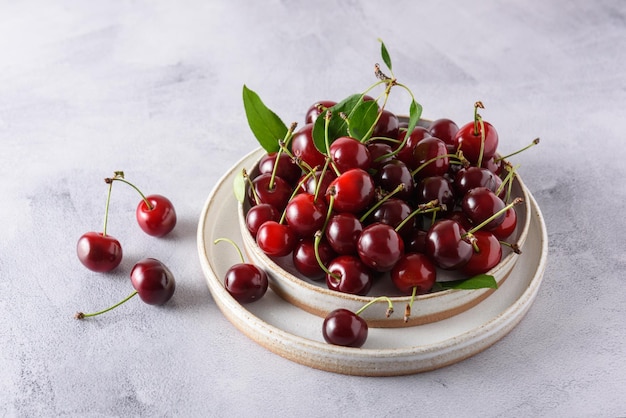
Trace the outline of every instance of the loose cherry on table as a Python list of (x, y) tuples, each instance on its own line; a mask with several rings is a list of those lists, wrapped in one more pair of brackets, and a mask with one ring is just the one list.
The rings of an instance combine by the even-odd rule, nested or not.
[(366, 304), (357, 311), (353, 312), (347, 309), (343, 308), (336, 309), (330, 312), (325, 318), (322, 325), (322, 331), (323, 337), (327, 343), (347, 347), (359, 348), (363, 346), (367, 339), (368, 335), (368, 327), (367, 322), (359, 315), (366, 309), (373, 304), (382, 300), (387, 301), (388, 305), (386, 316), (389, 317), (393, 312), (393, 304), (389, 298), (382, 296), (374, 299)]
[(227, 242), (234, 246), (239, 256), (241, 262), (234, 265), (229, 268), (225, 275), (224, 282), (224, 286), (227, 291), (234, 299), (243, 304), (255, 302), (264, 296), (268, 288), (269, 282), (266, 272), (253, 264), (246, 263), (242, 253), (238, 246), (232, 240), (225, 238), (219, 238), (214, 241), (214, 245), (220, 242)]
[(136, 263), (130, 274), (132, 286), (136, 289), (127, 297), (121, 301), (110, 307), (100, 311), (92, 313), (87, 313), (79, 312), (75, 314), (75, 319), (82, 319), (99, 315), (114, 309), (126, 302), (138, 294), (142, 301), (147, 304), (154, 305), (162, 305), (169, 301), (175, 292), (176, 286), (176, 282), (174, 276), (167, 266), (158, 260), (153, 258), (145, 258)]

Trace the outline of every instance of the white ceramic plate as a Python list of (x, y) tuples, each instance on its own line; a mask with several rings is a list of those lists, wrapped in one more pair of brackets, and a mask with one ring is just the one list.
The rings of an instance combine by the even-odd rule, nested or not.
[[(432, 323), (406, 328), (370, 328), (368, 339), (362, 348), (350, 348), (331, 345), (324, 342), (321, 330), (323, 319), (307, 312), (285, 301), (270, 290), (261, 300), (249, 305), (241, 305), (230, 296), (223, 286), (223, 277), (230, 266), (238, 262), (238, 256), (232, 247), (226, 244), (213, 245), (215, 238), (227, 237), (242, 245), (237, 216), (237, 203), (232, 190), (233, 177), (248, 163), (249, 154), (231, 168), (219, 181), (209, 196), (200, 217), (197, 234), (199, 257), (210, 290), (216, 303), (231, 323), (247, 336), (272, 352), (298, 363), (315, 368), (338, 373), (367, 376), (383, 376), (411, 374), (431, 370), (458, 362), (486, 349), (503, 337), (518, 324), (530, 307), (540, 287), (547, 259), (547, 233), (541, 213), (532, 195), (528, 193), (531, 204), (531, 221), (524, 250), (509, 277), (500, 288), (475, 307), (452, 317)], [(419, 311), (419, 304), (414, 304), (413, 311)]]

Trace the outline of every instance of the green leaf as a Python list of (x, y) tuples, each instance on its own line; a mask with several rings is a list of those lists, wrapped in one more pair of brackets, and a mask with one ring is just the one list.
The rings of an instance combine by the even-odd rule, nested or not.
[(417, 125), (421, 116), (423, 107), (413, 99), (412, 100), (410, 105), (409, 114), (409, 121), (407, 129), (407, 137), (411, 134)]
[(360, 101), (354, 109), (348, 122), (349, 126), (349, 131), (352, 137), (362, 142), (366, 141), (371, 136), (372, 132), (371, 128), (375, 123), (378, 115), (379, 107), (376, 101)]
[(461, 280), (452, 281), (444, 282), (437, 282), (437, 285), (443, 289), (463, 289), (468, 290), (486, 288), (490, 288), (497, 289), (498, 285), (493, 276), (484, 274), (481, 274), (467, 279)]
[[(330, 108), (331, 116), (328, 129), (329, 145), (337, 138), (348, 135), (348, 127), (347, 122), (339, 114), (343, 113), (350, 118), (354, 109), (358, 105), (362, 98), (362, 94), (353, 94)], [(316, 118), (313, 128), (312, 134), (314, 142), (318, 150), (322, 153), (327, 153), (325, 137), (325, 111)]]
[(234, 177), (233, 183), (233, 187), (235, 196), (237, 200), (241, 203), (243, 203), (245, 198), (245, 193), (246, 181), (243, 174), (243, 169)]
[(256, 93), (243, 85), (243, 99), (246, 115), (250, 128), (260, 145), (268, 152), (275, 152), (279, 150), (279, 141), (283, 139), (287, 133), (288, 129), (282, 120), (271, 110), (267, 107)]
[(392, 65), (390, 56), (386, 47), (383, 41), (380, 38), (378, 39), (381, 44), (381, 54), (383, 61), (391, 72), (392, 70)]

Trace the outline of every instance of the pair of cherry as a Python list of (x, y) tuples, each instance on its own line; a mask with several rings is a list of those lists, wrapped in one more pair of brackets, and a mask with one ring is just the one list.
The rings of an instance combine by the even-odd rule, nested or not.
[[(77, 255), (82, 264), (89, 269), (96, 272), (110, 272), (120, 264), (122, 259), (122, 248), (120, 242), (106, 232), (108, 220), (108, 214), (112, 188), (114, 180), (127, 184), (137, 191), (142, 197), (135, 211), (137, 221), (141, 229), (150, 236), (163, 237), (173, 230), (176, 224), (177, 218), (175, 210), (170, 200), (163, 196), (157, 194), (146, 196), (133, 184), (125, 179), (123, 172), (117, 171), (113, 178), (106, 178), (105, 182), (109, 185), (106, 203), (104, 225), (102, 233), (92, 231), (84, 234), (79, 238), (77, 245)], [(167, 266), (157, 259), (151, 258), (144, 258), (136, 263), (130, 273), (131, 283), (134, 290), (129, 296), (113, 306), (97, 312), (87, 314), (79, 312), (74, 316), (78, 319), (99, 315), (117, 307), (138, 294), (143, 302), (153, 305), (161, 305), (166, 303), (173, 295), (176, 285), (174, 276)]]

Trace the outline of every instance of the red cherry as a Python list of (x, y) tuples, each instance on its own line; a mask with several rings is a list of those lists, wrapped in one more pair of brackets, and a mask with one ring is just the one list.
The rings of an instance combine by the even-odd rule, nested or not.
[(457, 196), (463, 196), (470, 190), (477, 187), (485, 187), (495, 192), (503, 181), (496, 175), (488, 169), (475, 166), (471, 166), (469, 167), (460, 169), (456, 174), (454, 180), (454, 186)]
[(399, 131), (399, 120), (397, 116), (393, 113), (387, 109), (383, 109), (381, 113), (380, 117), (374, 129), (372, 136), (374, 137), (397, 138)]
[(326, 282), (329, 289), (345, 293), (359, 295), (366, 295), (371, 288), (373, 280), (372, 274), (365, 264), (358, 257), (349, 255), (340, 255), (331, 261), (328, 265), (327, 269), (331, 274), (326, 273)]
[[(302, 169), (296, 164), (293, 161), (289, 155), (284, 153), (271, 152), (271, 153), (266, 154), (259, 160), (258, 169), (260, 174), (272, 174), (275, 165), (277, 165), (275, 175), (281, 178), (291, 185), (296, 185), (302, 173)], [(278, 159), (278, 164), (275, 163)]]
[[(259, 203), (266, 203), (274, 206), (277, 210), (282, 211), (285, 207), (291, 196), (293, 191), (291, 186), (286, 181), (279, 177), (275, 176), (272, 183), (272, 174), (266, 173), (258, 176), (252, 180), (253, 191), (248, 187), (248, 199), (251, 205), (255, 205)], [(259, 199), (257, 203), (255, 196)]]
[(271, 205), (266, 203), (262, 203), (255, 206), (251, 207), (248, 211), (246, 215), (246, 226), (248, 230), (253, 237), (256, 237), (259, 227), (265, 222), (270, 220), (274, 221), (278, 221), (280, 218), (280, 213)]
[(459, 129), (458, 125), (453, 121), (449, 119), (445, 118), (441, 118), (432, 122), (429, 127), (429, 132), (431, 136), (436, 137), (440, 139), (445, 142), (447, 147), (450, 152), (454, 153), (458, 147), (458, 142), (456, 138), (456, 134)]
[(391, 270), (396, 263), (404, 253), (404, 242), (400, 236), (393, 227), (382, 223), (375, 223), (364, 228), (357, 243), (357, 248), (359, 256), (363, 263), (372, 269), (379, 272), (385, 272)]
[(396, 159), (389, 154), (393, 152), (393, 148), (389, 144), (378, 142), (370, 142), (367, 146), (369, 152), (372, 160), (371, 164), (371, 168), (377, 170), (388, 162)]
[(80, 237), (77, 244), (77, 255), (82, 264), (89, 269), (96, 272), (107, 272), (116, 268), (121, 263), (123, 252), (119, 241), (110, 235), (106, 235), (96, 232), (87, 232)]
[[(426, 128), (418, 126), (414, 130), (410, 135), (407, 140), (403, 148), (397, 153), (396, 158), (404, 163), (412, 170), (416, 168), (414, 156), (413, 155), (415, 146), (423, 139), (427, 137), (431, 136)], [(398, 136), (398, 140), (400, 141), (404, 140), (404, 137), (406, 133), (405, 131), (401, 130)]]
[(327, 100), (322, 100), (317, 102), (309, 107), (305, 114), (305, 123), (310, 124), (314, 123), (318, 116), (323, 113), (324, 110), (333, 107), (336, 103), (335, 101)]
[(326, 202), (321, 197), (316, 199), (314, 195), (306, 193), (301, 193), (292, 198), (287, 205), (285, 211), (285, 217), (292, 230), (301, 237), (311, 237), (319, 230), (323, 228), (326, 216), (328, 210)]
[(301, 185), (297, 192), (303, 192), (315, 195), (317, 190), (318, 184), (321, 177), (321, 183), (319, 186), (319, 191), (318, 195), (324, 195), (330, 184), (337, 176), (333, 171), (329, 170), (320, 170), (316, 170), (316, 171), (305, 179), (305, 176), (302, 176), (299, 181)]
[(428, 137), (421, 140), (415, 147), (413, 153), (414, 160), (413, 165), (416, 169), (419, 168), (419, 171), (415, 174), (420, 178), (435, 176), (441, 176), (447, 173), (450, 165), (446, 144), (441, 140), (434, 137)]
[(171, 298), (175, 291), (176, 283), (173, 275), (169, 269), (161, 262), (153, 258), (146, 258), (139, 261), (132, 269), (130, 275), (132, 284), (142, 300), (146, 303), (152, 305), (160, 305), (164, 304)]
[[(474, 122), (469, 122), (460, 128), (456, 135), (456, 139), (465, 158), (473, 164), (477, 164), (479, 157), (482, 138), (482, 130), (480, 122), (476, 126)], [(485, 137), (482, 160), (487, 160), (494, 156), (497, 150), (498, 142), (498, 135), (495, 129), (490, 123), (483, 121)]]
[(406, 165), (401, 160), (392, 160), (381, 167), (375, 176), (377, 185), (385, 191), (390, 192), (396, 189), (400, 184), (404, 188), (393, 195), (405, 200), (410, 200), (414, 197), (415, 183), (412, 174)]
[(252, 264), (246, 263), (239, 263), (230, 267), (225, 275), (224, 286), (227, 291), (234, 299), (243, 304), (251, 303), (257, 301), (266, 293), (269, 284), (267, 275), (263, 270)]
[(305, 125), (294, 134), (291, 140), (291, 147), (293, 154), (304, 162), (309, 165), (310, 168), (323, 167), (326, 157), (316, 147), (312, 136), (313, 124), (311, 123)]
[[(464, 195), (461, 205), (463, 211), (473, 225), (478, 225), (486, 221), (506, 206), (504, 202), (492, 191), (485, 187), (478, 187), (472, 189)], [(488, 221), (482, 228), (488, 230), (494, 228), (501, 224), (504, 220), (504, 213)]]
[(330, 203), (332, 193), (334, 193), (334, 210), (341, 212), (357, 213), (365, 209), (373, 200), (375, 193), (375, 185), (373, 179), (366, 171), (359, 169), (352, 169), (343, 173), (332, 182), (326, 192), (326, 201)]
[(497, 265), (501, 261), (502, 253), (502, 247), (499, 241), (491, 232), (479, 230), (473, 233), (478, 251), (474, 251), (468, 263), (463, 266), (462, 270), (464, 274), (470, 277), (487, 272)]
[[(177, 222), (177, 218), (175, 210), (171, 201), (162, 195), (155, 194), (146, 196), (145, 200), (140, 201), (136, 209), (136, 215), (137, 221), (142, 230), (149, 235), (157, 237), (161, 237), (166, 235), (173, 230)], [(147, 205), (146, 200), (150, 203), (150, 207)]]
[(279, 223), (275, 221), (267, 221), (262, 224), (257, 232), (256, 240), (257, 244), (262, 251), (269, 256), (278, 257), (286, 256), (292, 252), (297, 242), (297, 235), (289, 225)]
[(334, 163), (335, 167), (342, 173), (350, 169), (357, 168), (364, 170), (369, 170), (371, 163), (371, 157), (366, 145), (355, 139), (350, 137), (344, 136), (336, 139), (329, 147), (329, 155)]
[(339, 254), (349, 255), (357, 253), (357, 242), (363, 228), (361, 222), (354, 214), (346, 212), (334, 214), (328, 221), (325, 232), (325, 236), (330, 246)]
[(426, 254), (438, 267), (448, 270), (458, 269), (465, 265), (471, 257), (473, 252), (472, 244), (463, 237), (467, 233), (458, 222), (448, 219), (443, 219), (434, 223), (428, 231), (426, 238)]
[(396, 264), (391, 271), (391, 280), (398, 290), (404, 294), (411, 295), (415, 287), (415, 294), (424, 294), (429, 292), (435, 283), (436, 279), (436, 267), (426, 255), (418, 253), (410, 253), (404, 255)]
[(361, 347), (366, 341), (368, 334), (368, 327), (366, 321), (351, 311), (343, 308), (339, 308), (331, 312), (325, 317), (322, 328), (325, 341), (331, 344), (349, 347)]
[(499, 225), (489, 231), (500, 240), (504, 240), (513, 234), (517, 225), (517, 213), (513, 207), (510, 207), (505, 213), (503, 222)]
[(455, 196), (452, 182), (445, 177), (441, 176), (435, 176), (422, 179), (417, 185), (415, 194), (417, 203), (424, 204), (436, 200), (438, 201), (440, 205), (445, 206), (445, 209), (441, 213), (448, 213), (452, 211), (455, 205)]
[[(320, 280), (324, 278), (325, 274), (316, 257), (315, 252), (315, 242), (314, 238), (304, 238), (298, 242), (293, 252), (292, 257), (293, 263), (298, 272), (313, 280)], [(318, 244), (318, 251), (320, 259), (323, 265), (328, 265), (336, 256), (336, 254), (328, 243), (324, 240)]]

